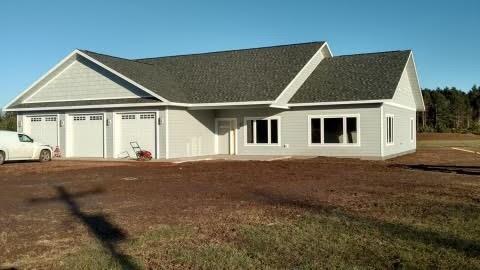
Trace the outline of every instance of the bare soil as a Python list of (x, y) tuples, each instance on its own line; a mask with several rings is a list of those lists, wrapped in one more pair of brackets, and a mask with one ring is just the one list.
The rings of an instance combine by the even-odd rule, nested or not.
[[(387, 161), (365, 161), (353, 159), (319, 158), (304, 160), (287, 160), (267, 162), (239, 161), (209, 161), (179, 164), (138, 162), (139, 163), (68, 161), (8, 163), (0, 167), (0, 267), (37, 268), (49, 268), (67, 253), (72, 252), (80, 245), (96, 238), (101, 241), (108, 241), (108, 236), (102, 235), (102, 230), (108, 231), (112, 226), (121, 231), (124, 239), (130, 239), (161, 224), (194, 224), (202, 220), (217, 220), (240, 209), (261, 210), (265, 213), (286, 202), (298, 206), (305, 202), (320, 203), (358, 213), (368, 212), (369, 216), (381, 219), (387, 213), (381, 206), (395, 199), (415, 201), (415, 194), (429, 194), (433, 196), (446, 196), (451, 199), (480, 206), (480, 195), (479, 176), (480, 156), (447, 149), (429, 149)], [(98, 228), (93, 230), (88, 226), (95, 223)], [(415, 211), (423, 211), (420, 206)], [(233, 220), (223, 222), (238, 222)]]

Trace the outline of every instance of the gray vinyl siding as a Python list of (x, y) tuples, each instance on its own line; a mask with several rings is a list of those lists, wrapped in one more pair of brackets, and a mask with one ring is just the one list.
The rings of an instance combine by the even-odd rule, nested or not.
[(73, 62), (54, 78), (41, 88), (39, 91), (35, 92), (28, 102), (47, 102), (69, 100), (121, 98), (135, 98), (141, 96), (148, 96), (145, 92), (133, 86), (111, 73), (88, 61), (83, 60), (81, 58)]
[[(384, 145), (384, 156), (386, 157), (416, 150), (416, 123), (415, 119), (416, 115), (415, 111), (384, 104), (384, 114), (383, 118), (384, 124), (384, 137), (383, 141)], [(389, 114), (394, 116), (394, 145), (387, 145), (386, 142), (387, 131), (386, 116)], [(410, 119), (413, 118), (415, 132), (414, 133), (415, 135), (412, 142), (410, 139)]]
[(179, 108), (174, 108), (170, 107), (167, 112), (168, 124), (168, 136), (169, 158), (188, 157), (214, 154), (214, 141), (215, 137), (214, 122), (214, 110), (187, 110)]
[[(66, 155), (65, 148), (66, 150), (66, 126), (67, 125), (63, 124), (63, 126), (59, 125), (59, 147), (62, 158), (63, 157)], [(66, 118), (65, 113), (59, 113), (59, 121), (63, 121), (63, 123), (67, 123), (66, 122)]]
[(407, 65), (407, 68), (403, 72), (394, 95), (392, 101), (398, 104), (412, 108), (417, 108), (415, 101), (414, 93), (413, 89), (414, 83), (412, 80), (415, 80), (414, 74), (412, 74), (410, 66)]
[(104, 123), (105, 127), (105, 135), (104, 133), (106, 145), (105, 150), (106, 148), (106, 152), (105, 154), (107, 158), (113, 158), (114, 156), (114, 149), (113, 145), (114, 137), (114, 130), (113, 125), (107, 125), (106, 121), (109, 119), (114, 119), (113, 114), (113, 112), (106, 112), (105, 115)]
[[(380, 132), (380, 109), (379, 105), (373, 105), (367, 106), (355, 105), (357, 106), (315, 107), (310, 107), (292, 108), (288, 110), (272, 109), (248, 109), (226, 110), (216, 110), (216, 118), (236, 118), (238, 127), (238, 138), (237, 142), (238, 154), (243, 155), (304, 155), (327, 156), (364, 157), (381, 157)], [(309, 115), (349, 115), (357, 113), (360, 117), (360, 146), (355, 146), (309, 145), (308, 118)], [(273, 116), (280, 117), (280, 145), (276, 146), (246, 145), (245, 136), (245, 130), (244, 117), (271, 117)]]

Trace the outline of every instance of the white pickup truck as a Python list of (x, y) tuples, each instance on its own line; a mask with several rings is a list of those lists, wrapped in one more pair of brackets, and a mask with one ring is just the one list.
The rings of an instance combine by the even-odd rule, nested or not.
[(6, 161), (23, 160), (38, 160), (42, 162), (50, 161), (53, 153), (52, 147), (41, 143), (40, 142), (36, 142), (26, 134), (9, 131), (0, 131), (0, 165)]

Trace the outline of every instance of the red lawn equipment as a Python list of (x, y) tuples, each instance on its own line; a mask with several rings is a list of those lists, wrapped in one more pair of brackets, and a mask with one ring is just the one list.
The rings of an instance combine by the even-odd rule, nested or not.
[(136, 155), (137, 159), (137, 161), (148, 161), (152, 159), (152, 155), (151, 152), (144, 150), (142, 150), (138, 143), (139, 142), (130, 142), (130, 144), (133, 150)]

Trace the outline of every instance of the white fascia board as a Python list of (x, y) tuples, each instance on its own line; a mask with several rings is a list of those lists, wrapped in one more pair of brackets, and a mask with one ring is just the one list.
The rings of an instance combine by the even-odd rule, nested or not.
[(6, 105), (5, 105), (3, 109), (4, 111), (8, 111), (7, 108), (28, 92), (34, 87), (47, 77), (49, 75), (72, 57), (77, 54), (77, 50), (75, 50), (69, 54), (53, 67), (46, 73), (33, 83), (25, 90), (22, 92), (16, 97)]
[(420, 92), (421, 107), (420, 109), (419, 107), (420, 111), (425, 111), (425, 106), (422, 93), (421, 92), (421, 88), (420, 84), (417, 70), (414, 58), (413, 51), (412, 51), (410, 55), (410, 60), (412, 61), (414, 70), (415, 72), (416, 81), (418, 88)]
[(131, 79), (124, 75), (109, 67), (105, 65), (99, 61), (82, 52), (78, 50), (75, 50), (76, 53), (89, 60), (103, 68), (107, 70), (121, 78), (135, 86), (141, 89), (151, 95), (159, 99), (164, 102), (168, 102), (168, 100), (164, 98), (150, 90)]
[(247, 102), (235, 102), (205, 103), (186, 103), (168, 102), (167, 105), (183, 107), (188, 107), (192, 108), (199, 107), (209, 107), (230, 106), (238, 106), (259, 105), (269, 105), (273, 103), (272, 101), (249, 101)]
[[(331, 57), (331, 53), (326, 41), (315, 53), (290, 82), (282, 92), (278, 96), (274, 101), (274, 105), (285, 106), (303, 84), (310, 76), (323, 59), (327, 57)], [(329, 55), (325, 56), (323, 53), (325, 47)]]
[(92, 105), (70, 106), (45, 107), (28, 108), (8, 109), (4, 110), (7, 111), (18, 111), (16, 112), (25, 111), (37, 111), (58, 110), (65, 110), (88, 109), (92, 109), (113, 108), (117, 108), (140, 107), (148, 107), (165, 106), (169, 104), (163, 103), (130, 103), (128, 104), (106, 104)]
[(384, 102), (385, 105), (387, 105), (395, 107), (404, 109), (412, 111), (417, 111), (417, 108), (414, 108), (399, 104), (398, 104), (394, 102)]
[(382, 103), (392, 101), (389, 99), (380, 99), (378, 100), (370, 100), (352, 101), (348, 101), (328, 102), (322, 102), (302, 103), (292, 103), (286, 104), (290, 107), (314, 106), (321, 106), (338, 105), (342, 105), (361, 104), (371, 104)]
[[(415, 73), (415, 78), (418, 89), (420, 95), (421, 103), (421, 108), (416, 108), (420, 111), (424, 111), (425, 109), (425, 107), (418, 78), (418, 75), (413, 57), (413, 53), (411, 50), (408, 58), (406, 62), (402, 71), (402, 76), (406, 71), (408, 74), (408, 66), (411, 60), (412, 62)], [(394, 95), (392, 96), (395, 96), (395, 94), (398, 89), (401, 79), (399, 79), (396, 86)], [(415, 99), (419, 98), (415, 96), (418, 96), (414, 94), (414, 99)], [(415, 89), (412, 89), (412, 91), (415, 91)], [(409, 76), (409, 80), (411, 79)]]

